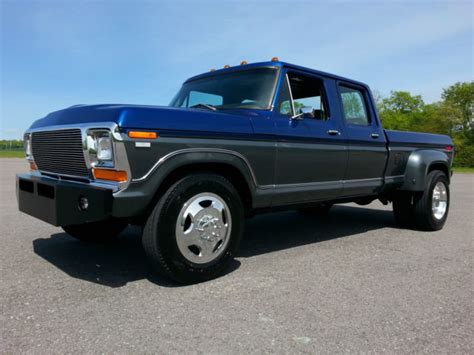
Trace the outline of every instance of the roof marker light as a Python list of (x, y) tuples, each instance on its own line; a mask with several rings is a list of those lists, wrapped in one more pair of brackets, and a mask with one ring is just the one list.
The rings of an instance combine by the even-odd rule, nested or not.
[(230, 65), (226, 65), (228, 64), (224, 65), (224, 69), (230, 68)]
[(244, 60), (242, 61), (241, 61), (240, 65), (247, 65), (248, 63), (248, 62)]
[(274, 57), (270, 60), (273, 62), (275, 62), (279, 61), (278, 57)]

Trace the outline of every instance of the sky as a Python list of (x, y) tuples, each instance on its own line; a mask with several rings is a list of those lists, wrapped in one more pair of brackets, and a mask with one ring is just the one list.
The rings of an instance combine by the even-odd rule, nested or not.
[(275, 56), (284, 61), (337, 74), (365, 82), (374, 90), (385, 96), (392, 90), (406, 90), (423, 96), (426, 103), (439, 100), (443, 88), (456, 82), (473, 80), (473, 1), (447, 0), (294, 1), (220, 1), (68, 0), (0, 0), (1, 27), (0, 32), (0, 139), (19, 139), (32, 122), (50, 112), (76, 104), (117, 103), (167, 105), (186, 78), (227, 64), (236, 66), (243, 60), (250, 62), (268, 61)]

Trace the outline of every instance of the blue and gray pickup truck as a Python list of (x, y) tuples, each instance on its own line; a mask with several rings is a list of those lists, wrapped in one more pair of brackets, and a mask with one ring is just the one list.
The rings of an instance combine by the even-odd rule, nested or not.
[(241, 65), (208, 72), (188, 79), (167, 107), (112, 104), (104, 105), (79, 105), (51, 113), (33, 123), (25, 134), (26, 157), (30, 165), (30, 173), (17, 175), (17, 194), (20, 210), (53, 225), (60, 226), (70, 235), (84, 241), (111, 241), (130, 224), (143, 226), (142, 243), (153, 268), (158, 272), (181, 283), (193, 283), (210, 279), (222, 274), (236, 253), (244, 230), (245, 217), (261, 212), (282, 209), (296, 209), (314, 216), (327, 213), (333, 204), (352, 202), (367, 204), (377, 199), (393, 205), (394, 217), (400, 226), (431, 231), (442, 229), (448, 215), (453, 143), (449, 136), (383, 130), (369, 87), (357, 81), (279, 61), (275, 58), (268, 62)]

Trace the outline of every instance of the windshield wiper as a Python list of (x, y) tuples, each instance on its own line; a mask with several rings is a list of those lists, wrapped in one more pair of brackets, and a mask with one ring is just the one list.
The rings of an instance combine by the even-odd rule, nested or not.
[(192, 106), (189, 107), (192, 108), (205, 108), (213, 111), (217, 111), (217, 108), (214, 106), (207, 104), (200, 103)]

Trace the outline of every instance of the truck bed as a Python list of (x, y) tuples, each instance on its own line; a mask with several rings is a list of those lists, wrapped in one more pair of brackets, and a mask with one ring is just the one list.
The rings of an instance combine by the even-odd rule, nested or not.
[(384, 130), (389, 144), (389, 146), (401, 146), (424, 147), (444, 148), (447, 146), (452, 146), (453, 143), (450, 137), (446, 135), (435, 134), (414, 132), (401, 131), (391, 130)]

